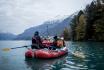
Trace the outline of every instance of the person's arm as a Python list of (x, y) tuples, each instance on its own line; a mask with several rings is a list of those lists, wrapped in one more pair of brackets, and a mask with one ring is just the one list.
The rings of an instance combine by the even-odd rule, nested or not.
[(66, 44), (65, 46), (65, 41), (63, 39), (63, 45), (65, 48)]
[(42, 39), (40, 37), (40, 41), (42, 44)]
[(32, 38), (32, 45), (34, 43), (33, 36)]

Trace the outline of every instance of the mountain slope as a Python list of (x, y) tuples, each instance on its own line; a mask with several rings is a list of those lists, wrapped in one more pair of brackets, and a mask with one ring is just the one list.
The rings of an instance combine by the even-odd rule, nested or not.
[[(72, 16), (68, 16), (70, 17), (65, 18), (62, 20), (63, 19), (59, 20), (47, 21), (45, 22), (41, 25), (34, 27), (32, 27), (26, 30), (21, 34), (20, 34), (15, 38), (20, 40), (23, 39), (27, 40), (25, 39), (31, 39), (31, 38), (33, 35), (35, 31), (39, 31), (41, 36), (45, 36), (50, 35), (50, 36), (57, 35), (61, 35), (65, 27), (69, 27), (69, 24), (72, 18)], [(48, 31), (47, 33), (47, 29), (48, 27)]]
[(10, 33), (0, 33), (0, 40), (12, 40), (17, 36)]

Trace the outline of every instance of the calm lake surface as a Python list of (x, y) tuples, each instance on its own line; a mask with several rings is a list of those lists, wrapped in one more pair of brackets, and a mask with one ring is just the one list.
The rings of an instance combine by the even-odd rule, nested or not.
[[(24, 55), (27, 50), (26, 48), (23, 48), (11, 50), (7, 52), (2, 50), (3, 48), (18, 47), (26, 45), (31, 45), (31, 41), (0, 41), (0, 70), (104, 70), (104, 42), (70, 42), (72, 41), (66, 42), (69, 53), (66, 55), (62, 57), (55, 59), (41, 60), (43, 59), (25, 59), (25, 56)], [(86, 58), (80, 58), (73, 55), (73, 54), (71, 53), (75, 51), (79, 51), (85, 54)]]

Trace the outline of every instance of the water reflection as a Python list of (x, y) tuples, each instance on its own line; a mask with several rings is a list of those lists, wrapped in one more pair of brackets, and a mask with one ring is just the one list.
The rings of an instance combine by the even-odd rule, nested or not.
[[(85, 54), (86, 58), (82, 60), (84, 61), (81, 61), (84, 63), (79, 62), (77, 63), (82, 63), (80, 64), (85, 65), (86, 68), (94, 70), (92, 69), (96, 70), (100, 70), (98, 69), (103, 70), (104, 70), (104, 66), (103, 68), (104, 64), (104, 59), (103, 61), (104, 57), (104, 43), (98, 42), (72, 42), (71, 45), (71, 47), (69, 47), (69, 50), (73, 51), (71, 52), (78, 51), (83, 52)], [(73, 58), (75, 62), (76, 62), (75, 59), (76, 58)]]
[(27, 68), (31, 68), (33, 70), (61, 70), (59, 69), (63, 68), (62, 64), (66, 63), (66, 56), (68, 55), (65, 55), (65, 56), (54, 59), (34, 59), (30, 58), (32, 59), (28, 58), (30, 59), (26, 58), (25, 61), (26, 65), (27, 63)]
[(78, 69), (83, 70), (87, 70), (88, 68), (87, 63), (83, 60), (85, 59), (81, 59), (76, 57), (69, 53), (69, 54), (66, 55), (60, 58), (54, 59), (50, 59), (46, 60), (42, 59), (26, 59), (25, 62), (27, 64), (27, 68), (34, 70), (80, 70)]

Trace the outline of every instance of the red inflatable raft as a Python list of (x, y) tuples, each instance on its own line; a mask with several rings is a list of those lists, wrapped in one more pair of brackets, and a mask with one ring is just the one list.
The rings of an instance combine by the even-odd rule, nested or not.
[(41, 49), (36, 49), (34, 50), (30, 49), (25, 53), (25, 57), (30, 58), (39, 58), (43, 59), (56, 58), (64, 55), (68, 53), (68, 51), (66, 47), (63, 47), (63, 48), (55, 50)]

